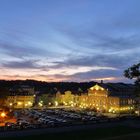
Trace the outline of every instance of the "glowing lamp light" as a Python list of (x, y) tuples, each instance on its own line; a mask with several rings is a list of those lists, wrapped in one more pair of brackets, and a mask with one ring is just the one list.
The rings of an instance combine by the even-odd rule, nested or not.
[(55, 102), (55, 106), (58, 106), (58, 102), (56, 100)]
[(18, 102), (18, 105), (22, 105), (22, 102)]
[(44, 105), (41, 103), (39, 103), (39, 106), (42, 107)]
[(101, 90), (104, 90), (104, 88), (101, 88)]
[(74, 107), (74, 104), (71, 104), (71, 107)]
[(134, 109), (132, 106), (131, 109)]
[(10, 103), (8, 104), (11, 106), (14, 104)]
[(99, 90), (99, 87), (94, 88), (97, 90)]
[(32, 104), (29, 100), (28, 105), (32, 105)]
[(115, 113), (115, 110), (113, 110), (113, 113)]
[(43, 101), (42, 100), (37, 104), (41, 107), (43, 106)]
[(108, 112), (112, 112), (112, 108), (111, 110), (110, 108)]
[(139, 111), (135, 111), (136, 114), (139, 114)]
[(0, 115), (2, 118), (6, 117), (5, 111), (4, 113), (3, 111)]

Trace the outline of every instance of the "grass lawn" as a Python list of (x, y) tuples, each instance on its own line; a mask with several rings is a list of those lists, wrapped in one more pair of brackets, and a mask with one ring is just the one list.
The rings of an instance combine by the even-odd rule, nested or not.
[[(82, 131), (78, 131), (62, 133), (48, 134), (40, 135), (30, 136), (22, 137), (4, 138), (0, 138), (2, 140), (19, 140), (19, 139), (22, 140), (94, 140), (98, 139), (113, 140), (127, 140), (132, 139), (130, 140), (137, 138), (135, 139), (140, 139), (140, 129), (128, 127), (120, 126), (116, 126), (118, 127), (106, 128), (99, 128), (90, 130)], [(134, 133), (137, 133), (135, 136)], [(133, 134), (130, 136), (128, 135)], [(126, 136), (127, 135), (129, 136)], [(113, 137), (115, 138), (112, 138)]]

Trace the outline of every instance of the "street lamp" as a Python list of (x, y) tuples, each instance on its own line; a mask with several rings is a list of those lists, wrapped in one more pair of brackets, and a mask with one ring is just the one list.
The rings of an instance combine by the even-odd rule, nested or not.
[(6, 113), (4, 112), (3, 111), (0, 115), (3, 119), (4, 118), (6, 117)]

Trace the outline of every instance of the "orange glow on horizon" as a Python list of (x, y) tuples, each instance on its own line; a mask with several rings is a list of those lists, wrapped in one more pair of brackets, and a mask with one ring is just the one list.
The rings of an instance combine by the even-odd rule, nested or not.
[(33, 80), (42, 81), (51, 82), (55, 82), (70, 81), (70, 82), (73, 81), (85, 82), (88, 81), (102, 81), (100, 80), (107, 81), (117, 81), (122, 79), (119, 77), (111, 77), (99, 78), (83, 80), (82, 79), (80, 80), (81, 79), (75, 80), (71, 80), (71, 78), (69, 77), (64, 77), (60, 78), (52, 77), (48, 76), (48, 79), (46, 75), (46, 77), (40, 76), (26, 76), (28, 77), (24, 76), (16, 76), (18, 77), (14, 76), (2, 76), (1, 75), (0, 80), (28, 80), (26, 79)]
[(48, 80), (46, 77), (32, 76), (26, 76), (28, 77), (22, 76), (16, 76), (18, 77), (14, 76), (2, 76), (1, 75), (0, 80), (27, 80), (27, 79), (39, 81), (53, 82), (60, 82), (69, 80), (66, 78), (59, 78), (51, 77), (53, 78), (49, 77), (48, 76)]
[[(27, 69), (24, 71), (25, 70), (15, 69), (9, 69), (1, 68), (0, 71), (1, 75), (0, 76), (0, 80), (24, 80), (28, 79), (40, 81), (53, 82), (60, 82), (64, 81), (67, 82), (67, 81), (71, 82), (73, 81), (78, 82), (95, 81), (102, 81), (100, 80), (109, 81), (118, 81), (123, 80), (123, 78), (117, 77), (111, 77), (95, 78), (87, 79), (75, 78), (74, 75), (80, 72), (84, 71), (84, 73), (91, 70), (90, 68), (86, 67), (82, 67), (76, 70), (73, 70), (73, 68), (69, 69), (68, 68), (63, 71), (63, 69), (61, 70), (59, 69), (58, 71), (57, 69), (49, 72), (47, 70), (45, 71), (36, 70), (32, 69)], [(94, 69), (100, 69), (100, 67), (94, 67)], [(66, 71), (68, 72), (65, 73), (65, 71)], [(59, 73), (60, 71), (60, 75)], [(72, 75), (69, 75), (70, 74)]]
[(107, 81), (115, 81), (120, 79), (120, 77), (106, 77), (102, 78), (96, 78), (91, 80), (96, 81), (102, 81), (100, 80)]

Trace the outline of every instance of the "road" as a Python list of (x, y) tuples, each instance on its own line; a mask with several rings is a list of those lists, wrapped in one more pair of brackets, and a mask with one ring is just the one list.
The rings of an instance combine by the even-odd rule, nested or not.
[(34, 129), (22, 130), (12, 131), (0, 132), (0, 137), (12, 137), (25, 136), (36, 135), (45, 134), (49, 133), (47, 134), (54, 133), (52, 134), (56, 133), (67, 132), (78, 131), (85, 130), (89, 130), (93, 129), (93, 130), (97, 128), (108, 128), (118, 126), (129, 126), (132, 124), (128, 122), (109, 122), (111, 123), (107, 123), (93, 124), (81, 125), (62, 127), (52, 128), (48, 128)]

